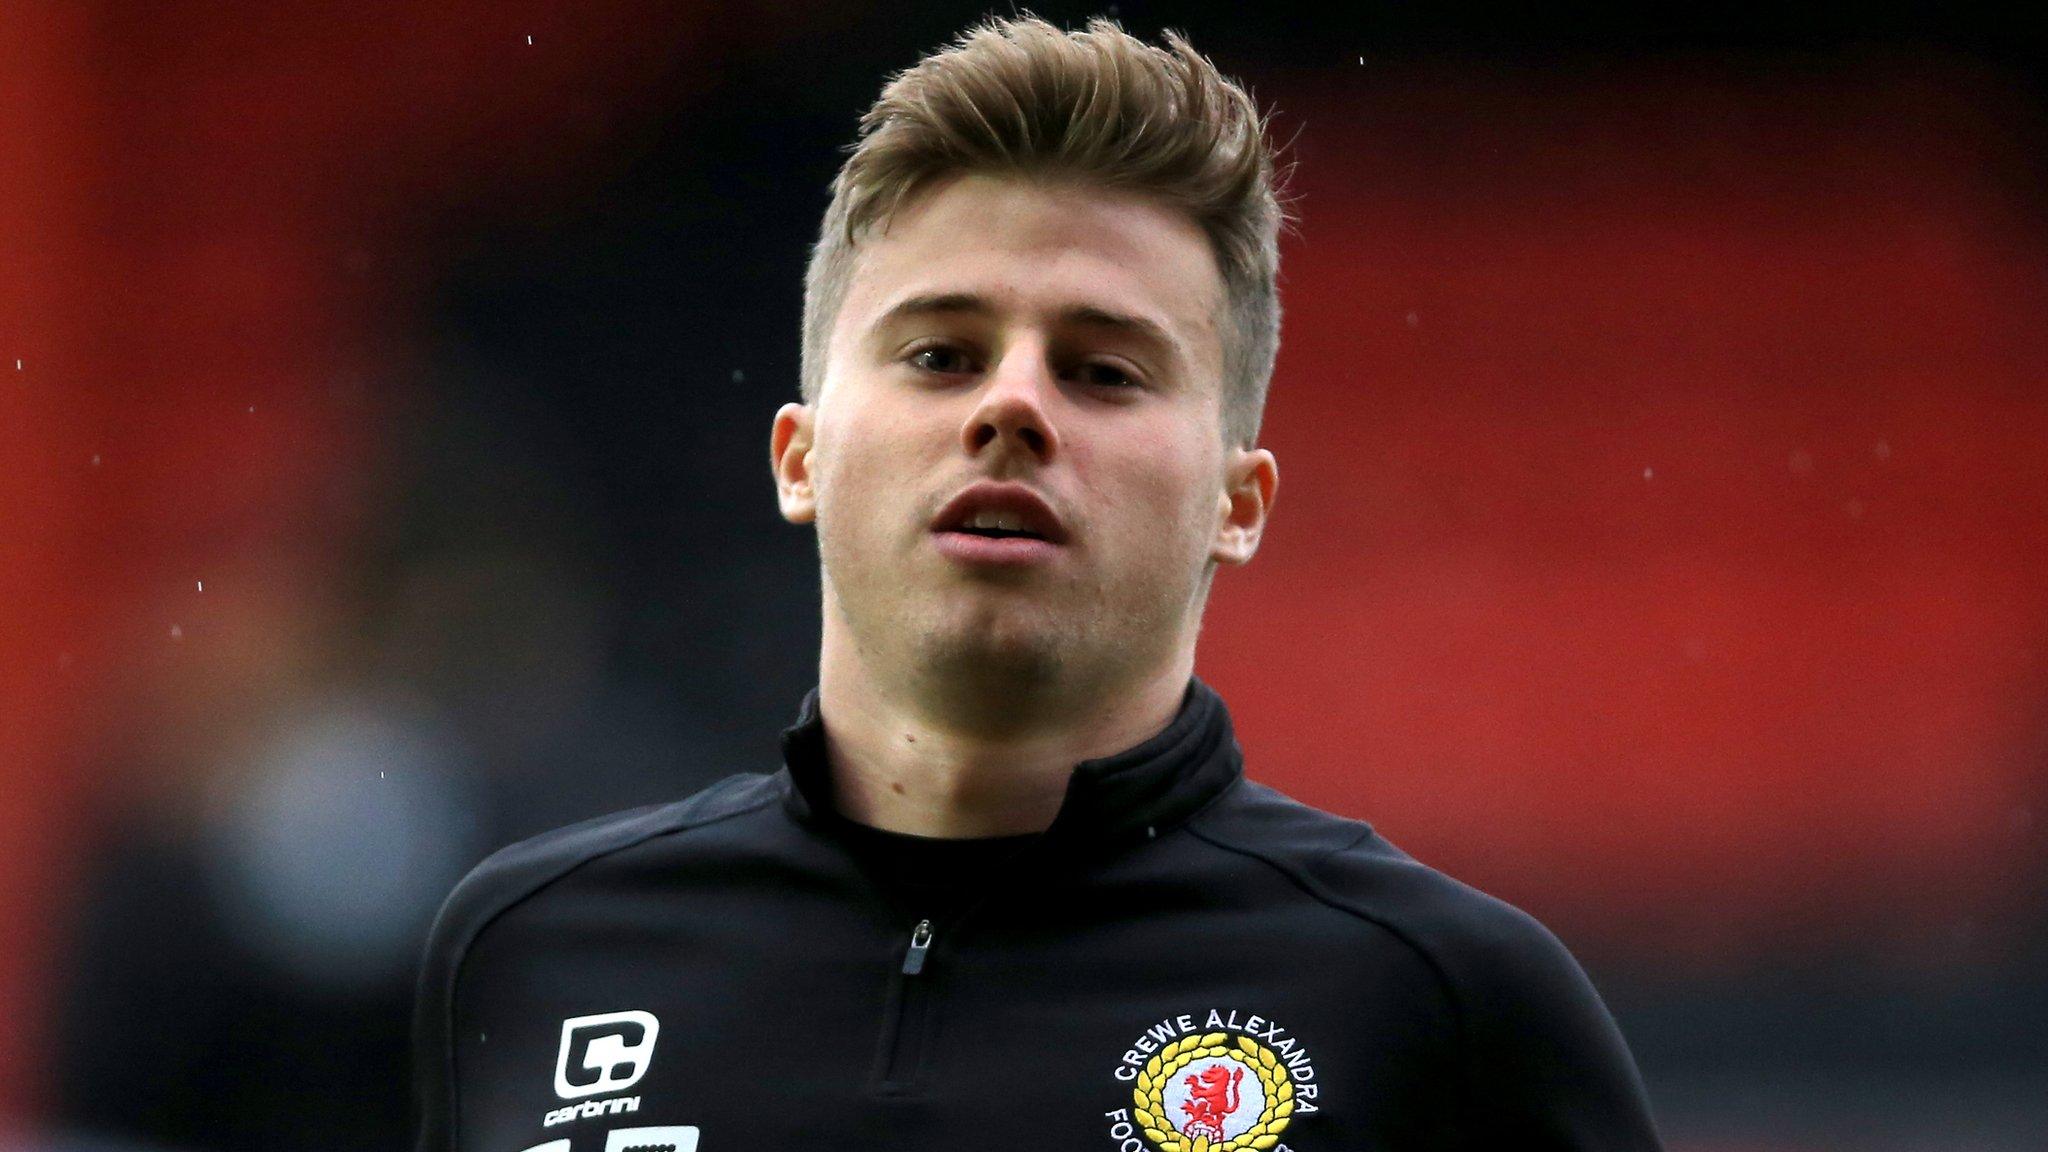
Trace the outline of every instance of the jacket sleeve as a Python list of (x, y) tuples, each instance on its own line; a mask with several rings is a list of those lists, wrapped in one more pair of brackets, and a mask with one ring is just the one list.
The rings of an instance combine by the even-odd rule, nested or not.
[(709, 800), (752, 777), (734, 775), (680, 804), (652, 804), (579, 822), (500, 848), (474, 867), (445, 899), (430, 932), (418, 975), (412, 1030), (412, 1109), (415, 1152), (456, 1152), (460, 1123), (454, 1027), (460, 976), (473, 943), (498, 917), (590, 859), (681, 825), (696, 802)]
[(412, 1023), (412, 1113), (416, 1152), (454, 1152), (454, 1099), (452, 1021), (454, 984), (469, 937), (463, 908), (471, 902), (464, 890), (475, 883), (474, 872), (449, 895), (436, 917), (419, 970)]
[(576, 864), (582, 844), (573, 835), (595, 821), (544, 834), (500, 849), (475, 866), (452, 890), (438, 912), (428, 938), (417, 980), (412, 1031), (412, 1106), (416, 1152), (455, 1152), (459, 1134), (455, 1025), (459, 982), (467, 956), (479, 934), (500, 915)]
[(1545, 1152), (1662, 1152), (1642, 1079), (1617, 1025), (1579, 964), (1556, 937), (1538, 921), (1510, 905), (1494, 902), (1491, 915), (1462, 952), (1456, 993), (1464, 1036), (1467, 1097), (1475, 1107), (1476, 1149), (1514, 1148)]

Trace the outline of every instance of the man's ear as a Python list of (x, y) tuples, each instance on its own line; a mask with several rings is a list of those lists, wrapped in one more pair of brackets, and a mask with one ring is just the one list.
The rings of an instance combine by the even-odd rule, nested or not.
[(780, 511), (787, 521), (800, 524), (813, 522), (815, 515), (815, 495), (812, 484), (811, 461), (814, 411), (809, 405), (788, 402), (777, 411), (771, 431), (771, 466), (775, 477)]
[(1232, 446), (1226, 470), (1226, 488), (1219, 497), (1217, 527), (1210, 554), (1211, 558), (1222, 563), (1241, 565), (1249, 561), (1256, 550), (1276, 496), (1279, 478), (1276, 458), (1267, 448), (1249, 449)]

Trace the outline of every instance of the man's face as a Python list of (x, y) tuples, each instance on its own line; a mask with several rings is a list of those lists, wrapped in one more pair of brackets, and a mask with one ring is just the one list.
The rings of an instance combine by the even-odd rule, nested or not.
[[(1180, 645), (1192, 643), (1211, 564), (1249, 559), (1278, 479), (1270, 452), (1225, 448), (1220, 439), (1220, 275), (1204, 233), (1180, 212), (1136, 194), (967, 175), (926, 190), (897, 213), (884, 235), (869, 234), (831, 336), (825, 382), (814, 406), (788, 405), (778, 414), (771, 446), (786, 518), (818, 525), (828, 616), (836, 611), (865, 661), (892, 661), (890, 671), (956, 686), (971, 680), (1106, 687), (1172, 659)], [(941, 513), (963, 490), (983, 480), (1025, 486), (1058, 518), (1061, 540), (997, 559), (982, 541), (934, 531)]]

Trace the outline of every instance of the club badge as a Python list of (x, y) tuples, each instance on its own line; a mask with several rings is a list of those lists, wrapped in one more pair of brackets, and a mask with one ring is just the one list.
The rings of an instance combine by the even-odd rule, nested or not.
[(1285, 1029), (1257, 1015), (1243, 1016), (1237, 1011), (1210, 1010), (1203, 1021), (1188, 1013), (1152, 1025), (1123, 1056), (1114, 1077), (1130, 1084), (1131, 1106), (1109, 1110), (1110, 1133), (1120, 1152), (1289, 1152), (1280, 1135), (1296, 1117), (1317, 1111), (1320, 1090), (1308, 1052)]

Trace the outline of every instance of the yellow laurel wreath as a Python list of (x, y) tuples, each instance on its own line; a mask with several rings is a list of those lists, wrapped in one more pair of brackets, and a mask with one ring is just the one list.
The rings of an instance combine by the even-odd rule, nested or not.
[[(1176, 1041), (1155, 1054), (1138, 1076), (1134, 1090), (1134, 1113), (1142, 1130), (1162, 1152), (1239, 1152), (1268, 1149), (1277, 1143), (1294, 1110), (1294, 1089), (1276, 1054), (1246, 1036), (1238, 1035), (1234, 1054), (1225, 1032), (1213, 1032)], [(1191, 1139), (1165, 1119), (1164, 1089), (1178, 1071), (1194, 1061), (1228, 1054), (1236, 1055), (1256, 1073), (1264, 1089), (1265, 1109), (1258, 1124), (1220, 1144), (1203, 1135)]]

